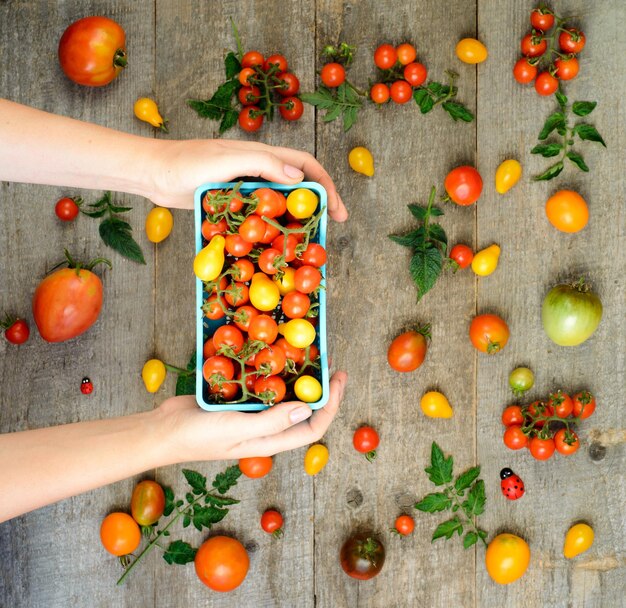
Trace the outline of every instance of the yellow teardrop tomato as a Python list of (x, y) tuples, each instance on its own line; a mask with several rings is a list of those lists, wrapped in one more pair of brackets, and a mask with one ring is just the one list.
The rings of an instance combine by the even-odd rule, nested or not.
[(493, 244), (488, 247), (476, 253), (472, 260), (471, 267), (474, 273), (479, 276), (487, 276), (494, 272), (497, 267), (500, 254), (500, 246)]
[(521, 538), (515, 535), (507, 533), (503, 533), (498, 535), (490, 542), (486, 551), (485, 558), (486, 568), (490, 576), (495, 582), (503, 585), (508, 584), (520, 578), (527, 570), (530, 560), (530, 549), (528, 544)]
[(280, 292), (278, 287), (265, 273), (259, 272), (253, 275), (249, 290), (249, 295), (250, 301), (255, 308), (265, 312), (273, 310), (277, 307), (280, 300)]
[(374, 176), (374, 160), (372, 155), (367, 148), (360, 146), (350, 150), (348, 159), (350, 167), (356, 172), (369, 176)]
[(157, 104), (152, 99), (146, 98), (139, 98), (134, 105), (134, 113), (137, 118), (157, 128), (167, 132), (166, 120), (160, 115)]
[(566, 558), (570, 559), (586, 551), (592, 546), (594, 539), (594, 530), (587, 524), (583, 523), (579, 523), (572, 526), (568, 531), (565, 538), (563, 553)]
[(194, 274), (201, 280), (206, 282), (215, 280), (220, 274), (223, 268), (225, 259), (224, 253), (225, 241), (223, 235), (214, 235), (208, 245), (203, 248), (196, 256), (194, 260)]
[(147, 238), (154, 243), (158, 243), (166, 239), (172, 231), (173, 225), (173, 217), (169, 209), (161, 207), (154, 207), (148, 214), (146, 218), (145, 227)]
[(305, 455), (304, 464), (305, 472), (311, 476), (317, 475), (326, 465), (329, 459), (329, 452), (325, 445), (320, 444), (316, 444), (309, 447)]
[(295, 285), (295, 269), (291, 267), (288, 267), (284, 269), (283, 277), (279, 278), (274, 277), (272, 280), (278, 288), (280, 295), (283, 296), (291, 292), (296, 290)]
[(286, 323), (283, 329), (283, 334), (287, 342), (291, 345), (297, 348), (305, 348), (311, 345), (315, 339), (316, 335), (316, 330), (310, 322), (304, 319), (292, 319)]
[(319, 381), (315, 378), (309, 375), (302, 375), (295, 381), (294, 388), (295, 394), (298, 399), (305, 402), (310, 403), (319, 401), (322, 395), (322, 387)]
[(496, 191), (500, 194), (504, 194), (514, 186), (519, 180), (522, 174), (522, 168), (520, 163), (517, 160), (509, 159), (502, 162), (496, 170), (495, 179), (495, 183)]
[(166, 369), (164, 364), (161, 360), (155, 359), (151, 359), (145, 363), (142, 369), (142, 378), (147, 391), (150, 393), (156, 393), (164, 381), (166, 376)]
[(317, 194), (312, 191), (305, 188), (299, 188), (292, 191), (287, 197), (287, 209), (295, 219), (305, 219), (311, 217), (316, 211), (319, 201)]
[(430, 391), (425, 393), (420, 402), (420, 404), (422, 411), (426, 416), (434, 418), (451, 418), (453, 415), (453, 411), (446, 397), (442, 393), (435, 391)]
[(488, 56), (488, 52), (486, 46), (478, 40), (471, 38), (464, 38), (457, 43), (456, 52), (457, 57), (463, 62), (469, 64), (477, 64), (486, 60)]

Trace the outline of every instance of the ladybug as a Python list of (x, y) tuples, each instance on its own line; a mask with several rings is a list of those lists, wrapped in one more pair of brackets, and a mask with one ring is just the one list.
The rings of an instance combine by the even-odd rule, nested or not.
[(501, 483), (501, 489), (504, 496), (511, 500), (516, 500), (521, 497), (522, 497), (525, 491), (524, 484), (521, 478), (515, 474), (510, 468), (503, 468), (500, 473)]
[(82, 379), (80, 387), (81, 393), (87, 395), (92, 393), (94, 389), (92, 381), (87, 377), (86, 377)]

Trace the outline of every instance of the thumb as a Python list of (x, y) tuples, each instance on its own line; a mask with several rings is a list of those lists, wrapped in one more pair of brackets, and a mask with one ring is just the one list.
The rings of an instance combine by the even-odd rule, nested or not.
[(302, 181), (304, 177), (303, 171), (296, 167), (285, 162), (272, 153), (264, 151), (255, 151), (239, 154), (237, 158), (237, 176), (244, 176), (260, 177), (270, 181), (285, 184), (296, 184)]
[(242, 439), (251, 439), (275, 435), (311, 417), (312, 411), (309, 406), (301, 402), (288, 402), (273, 406), (262, 412), (254, 414), (246, 414), (246, 423), (242, 429)]

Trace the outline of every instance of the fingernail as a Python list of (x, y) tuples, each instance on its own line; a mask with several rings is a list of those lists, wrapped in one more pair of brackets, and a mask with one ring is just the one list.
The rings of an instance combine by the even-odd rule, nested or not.
[(292, 179), (302, 179), (304, 176), (303, 172), (299, 169), (293, 166), (286, 164), (288, 165), (284, 165), (284, 172), (286, 176)]
[(312, 412), (310, 407), (306, 406), (299, 406), (299, 407), (291, 411), (289, 415), (289, 419), (292, 424), (296, 424), (305, 420), (310, 417)]

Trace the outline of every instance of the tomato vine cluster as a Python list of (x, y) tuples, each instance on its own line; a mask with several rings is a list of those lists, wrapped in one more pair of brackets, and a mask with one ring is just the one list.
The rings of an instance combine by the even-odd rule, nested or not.
[(528, 84), (534, 81), (535, 91), (542, 96), (548, 96), (553, 94), (559, 89), (559, 81), (566, 81), (575, 78), (579, 71), (579, 63), (577, 55), (584, 48), (586, 40), (583, 32), (574, 28), (567, 27), (564, 20), (549, 9), (544, 7), (537, 7), (531, 13), (530, 20), (532, 28), (531, 32), (525, 35), (521, 41), (521, 50), (523, 57), (516, 62), (513, 71), (514, 77), (520, 84)]
[(570, 428), (592, 415), (596, 407), (595, 397), (588, 391), (584, 390), (572, 396), (559, 390), (549, 395), (546, 401), (538, 400), (524, 406), (512, 405), (504, 409), (501, 420), (506, 427), (503, 438), (504, 443), (509, 449), (516, 450), (526, 447), (536, 460), (548, 460), (556, 451), (565, 456), (575, 453), (581, 447), (577, 433)]
[[(204, 315), (210, 320), (227, 320), (205, 342), (203, 352), (203, 376), (215, 401), (239, 403), (257, 401), (272, 405), (281, 401), (288, 395), (309, 403), (319, 401), (322, 395), (322, 387), (319, 381), (319, 353), (316, 328), (323, 267), (326, 261), (326, 250), (314, 241), (323, 212), (316, 193), (306, 188), (295, 189), (285, 197), (280, 191), (265, 187), (256, 189), (246, 197), (237, 188), (207, 192), (202, 203), (206, 217), (202, 225), (202, 234), (209, 249), (216, 242), (221, 243), (223, 258), (212, 279), (205, 281)], [(195, 265), (196, 273), (202, 278), (204, 270)]]

